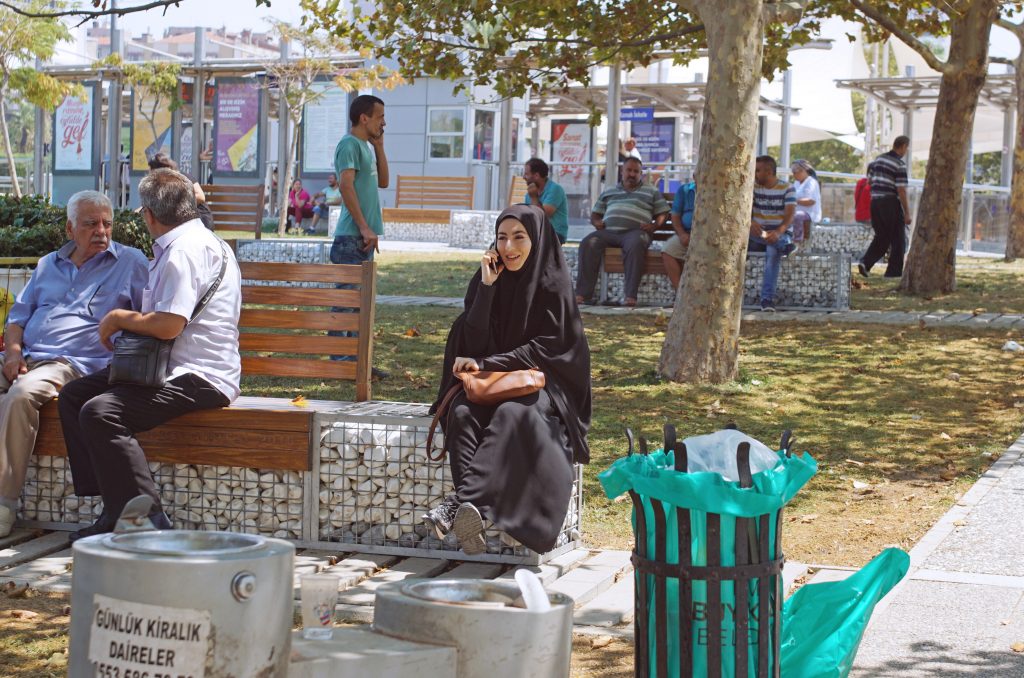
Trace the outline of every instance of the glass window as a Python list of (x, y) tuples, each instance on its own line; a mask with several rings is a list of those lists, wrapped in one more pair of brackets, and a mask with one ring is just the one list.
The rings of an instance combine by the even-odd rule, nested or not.
[(475, 120), (473, 134), (473, 160), (494, 161), (495, 111), (477, 110), (475, 114)]
[(465, 109), (459, 108), (442, 108), (440, 109), (431, 109), (428, 114), (428, 128), (429, 158), (454, 159), (460, 159), (464, 157)]

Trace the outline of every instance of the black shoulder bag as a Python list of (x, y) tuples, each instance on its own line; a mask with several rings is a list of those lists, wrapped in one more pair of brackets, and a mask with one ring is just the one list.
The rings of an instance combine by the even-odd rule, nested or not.
[[(169, 359), (175, 339), (164, 340), (151, 336), (143, 335), (128, 331), (122, 331), (115, 343), (109, 370), (108, 384), (130, 384), (157, 388), (165, 385)], [(217, 278), (197, 304), (185, 326), (186, 327), (203, 311), (221, 284), (225, 273), (228, 259), (225, 245), (221, 241), (222, 253), (222, 265)]]

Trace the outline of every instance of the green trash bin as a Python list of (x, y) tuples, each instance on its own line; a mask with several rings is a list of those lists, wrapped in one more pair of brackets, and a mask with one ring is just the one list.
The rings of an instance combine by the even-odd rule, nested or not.
[(665, 447), (649, 454), (642, 438), (640, 454), (633, 454), (632, 434), (628, 431), (629, 453), (598, 476), (609, 499), (628, 492), (634, 504), (633, 523), (637, 543), (632, 557), (635, 574), (635, 676), (701, 676), (767, 677), (780, 675), (782, 583), (781, 515), (783, 507), (816, 472), (816, 463), (809, 455), (793, 456), (788, 451), (789, 433), (785, 433), (773, 467), (753, 474), (750, 469), (750, 443), (742, 442), (734, 450), (738, 480), (728, 480), (717, 472), (688, 472), (686, 445), (676, 442), (674, 427), (665, 426)]

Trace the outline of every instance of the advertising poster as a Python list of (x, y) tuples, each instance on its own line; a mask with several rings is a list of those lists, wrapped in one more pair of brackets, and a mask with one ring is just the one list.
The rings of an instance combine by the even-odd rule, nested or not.
[(631, 131), (645, 165), (670, 162), (673, 160), (675, 145), (675, 118), (657, 118), (651, 121), (638, 122), (634, 121), (631, 126)]
[(94, 154), (93, 150), (94, 100), (94, 86), (86, 84), (84, 98), (68, 97), (56, 108), (54, 127), (54, 172), (80, 171), (89, 172), (93, 170)]
[(553, 120), (552, 125), (552, 163), (554, 167), (554, 181), (560, 185), (568, 195), (589, 195), (589, 167), (581, 165), (573, 165), (573, 163), (585, 163), (590, 161), (591, 153), (591, 128), (585, 121), (575, 120)]
[(346, 93), (332, 83), (314, 83), (313, 88), (324, 93), (318, 100), (305, 106), (303, 117), (303, 174), (334, 173), (334, 156), (336, 147), (341, 138), (347, 133), (349, 125), (348, 116), (348, 98)]
[(172, 115), (168, 105), (167, 97), (137, 89), (133, 94), (132, 119), (132, 155), (131, 170), (137, 172), (145, 172), (149, 170), (148, 161), (157, 153), (162, 152), (170, 156), (172, 151)]
[(258, 173), (259, 126), (261, 89), (257, 81), (249, 79), (222, 79), (218, 80), (215, 109), (215, 153), (214, 172), (219, 173)]

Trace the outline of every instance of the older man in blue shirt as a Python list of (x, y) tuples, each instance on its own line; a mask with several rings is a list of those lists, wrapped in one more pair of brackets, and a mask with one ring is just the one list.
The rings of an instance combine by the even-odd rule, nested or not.
[(109, 198), (97, 191), (82, 191), (72, 196), (67, 205), (68, 219), (66, 227), (70, 242), (40, 260), (30, 280), (9, 312), (0, 375), (0, 537), (10, 534), (26, 473), (27, 461), (34, 447), (39, 421), (39, 410), (69, 381), (102, 369), (109, 363), (111, 352), (100, 343), (99, 323), (112, 309), (139, 309), (148, 275), (148, 260), (141, 251), (112, 241), (113, 213)]

